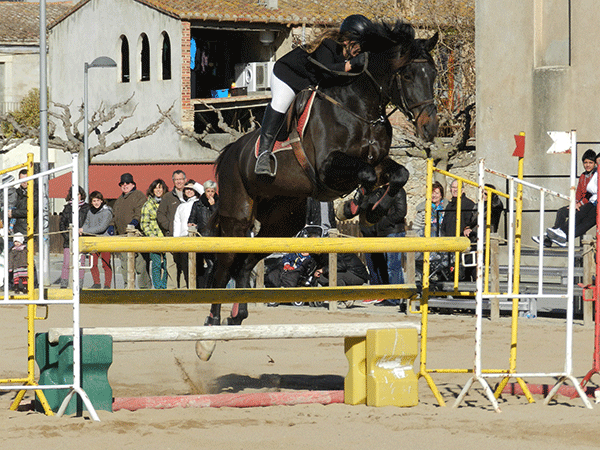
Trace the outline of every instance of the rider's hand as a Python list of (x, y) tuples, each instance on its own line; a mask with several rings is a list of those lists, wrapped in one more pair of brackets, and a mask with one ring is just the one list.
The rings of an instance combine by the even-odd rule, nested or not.
[(365, 65), (366, 61), (366, 57), (365, 53), (362, 53), (349, 60), (349, 62), (351, 67), (351, 72), (358, 72), (362, 71)]

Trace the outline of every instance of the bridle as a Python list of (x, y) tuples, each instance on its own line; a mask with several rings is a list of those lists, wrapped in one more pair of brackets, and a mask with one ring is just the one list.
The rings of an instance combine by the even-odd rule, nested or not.
[[(413, 104), (408, 104), (404, 91), (402, 88), (401, 74), (397, 72), (394, 77), (400, 93), (400, 105), (394, 104), (395, 108), (388, 116), (388, 117), (397, 110), (402, 111), (415, 126), (421, 115), (428, 109), (427, 106), (434, 104), (434, 98), (427, 99)], [(403, 67), (413, 63), (430, 63), (429, 59), (422, 58), (418, 59), (414, 59), (410, 61), (405, 65)], [(422, 107), (416, 115), (412, 110)]]
[[(388, 87), (387, 92), (368, 69), (369, 53), (365, 53), (365, 64), (362, 71), (357, 73), (338, 73), (339, 75), (352, 76), (356, 76), (366, 74), (371, 81), (375, 86), (380, 98), (379, 104), (380, 110), (380, 115), (377, 119), (369, 120), (362, 117), (355, 113), (347, 107), (333, 98), (319, 90), (318, 86), (309, 88), (322, 98), (341, 108), (359, 120), (373, 126), (384, 123), (392, 114), (399, 110), (403, 112), (414, 125), (423, 113), (427, 109), (427, 105), (434, 105), (434, 98), (427, 99), (420, 102), (409, 105), (407, 101), (403, 90), (399, 72), (402, 68), (413, 63), (431, 63), (428, 59), (423, 58), (410, 60), (397, 70), (392, 78)], [(400, 104), (397, 104), (389, 93), (394, 80), (397, 83), (400, 94)], [(385, 112), (385, 106), (390, 103), (394, 104), (394, 109), (388, 113)], [(326, 67), (313, 59), (312, 62), (329, 71)], [(416, 115), (413, 112), (413, 110), (424, 106)]]

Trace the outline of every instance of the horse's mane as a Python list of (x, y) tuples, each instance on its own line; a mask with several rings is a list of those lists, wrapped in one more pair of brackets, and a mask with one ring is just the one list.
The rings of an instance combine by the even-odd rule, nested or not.
[(400, 46), (405, 50), (409, 49), (415, 38), (415, 31), (411, 25), (401, 20), (397, 20), (393, 25), (382, 21), (369, 24), (365, 30), (363, 36), (362, 50), (377, 53), (385, 52), (395, 47)]

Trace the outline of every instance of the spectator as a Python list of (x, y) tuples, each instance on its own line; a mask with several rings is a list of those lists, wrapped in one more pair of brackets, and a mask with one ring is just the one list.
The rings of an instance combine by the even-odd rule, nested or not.
[[(17, 198), (17, 192), (15, 187), (9, 187), (8, 190), (8, 212), (14, 209), (16, 204)], [(0, 191), (0, 217), (4, 217), (4, 196), (2, 191)], [(5, 174), (2, 178), (2, 184), (10, 183), (14, 181), (14, 176), (9, 174)], [(14, 234), (14, 223), (17, 219), (9, 219), (9, 225), (12, 221), (13, 226), (9, 228), (9, 233), (10, 235)]]
[[(337, 253), (337, 286), (345, 286), (362, 285), (369, 281), (369, 274), (365, 266), (356, 254), (344, 253)], [(323, 266), (315, 271), (315, 276), (319, 285), (324, 286), (329, 286), (329, 269), (328, 265), (329, 259), (326, 255), (322, 255), (326, 257), (320, 258)]]
[[(437, 181), (432, 184), (431, 211), (430, 224), (431, 222), (431, 230), (430, 237), (439, 237), (440, 230), (444, 215), (444, 209), (446, 205), (446, 200), (444, 197), (444, 187)], [(413, 230), (415, 230), (418, 236), (424, 237), (426, 200), (425, 200), (416, 207), (417, 212), (413, 224)]]
[[(580, 205), (575, 214), (575, 238), (582, 236), (584, 234), (596, 224), (596, 214), (598, 187), (598, 172), (595, 170), (587, 185), (586, 191), (589, 195), (588, 202)], [(568, 228), (569, 224), (567, 215), (567, 220), (557, 228), (548, 228), (545, 235), (554, 243), (561, 247), (566, 247), (568, 240)], [(600, 164), (600, 152), (596, 157), (596, 165)]]
[[(184, 171), (180, 170), (175, 170), (172, 175), (174, 187), (170, 192), (163, 194), (157, 213), (157, 222), (164, 236), (169, 237), (173, 237), (173, 230), (174, 218), (178, 205), (185, 201), (183, 191), (186, 181), (186, 175)], [(166, 253), (168, 278), (167, 283), (169, 288), (179, 287), (180, 283), (178, 274), (182, 271), (181, 267), (184, 254), (180, 253)]]
[(24, 237), (22, 233), (16, 232), (13, 239), (14, 244), (9, 253), (9, 279), (12, 279), (12, 287), (17, 293), (20, 292), (26, 293), (27, 289), (28, 272), (27, 255), (27, 247), (24, 242)]
[[(79, 234), (99, 236), (108, 236), (110, 224), (113, 220), (113, 210), (105, 202), (103, 195), (98, 191), (93, 191), (90, 195), (90, 202), (89, 209), (82, 228)], [(101, 289), (101, 284), (100, 273), (98, 267), (98, 259), (101, 259), (104, 272), (104, 289), (111, 289), (112, 270), (110, 259), (112, 255), (108, 252), (101, 253), (94, 253), (91, 255), (92, 263), (90, 270), (93, 281), (92, 289)]]
[[(377, 197), (375, 192), (365, 195), (364, 190), (360, 187), (351, 199), (343, 203), (338, 211), (338, 217), (345, 220), (353, 217), (359, 214), (359, 220), (360, 230), (363, 237), (377, 237), (377, 233), (376, 220), (372, 221), (367, 218), (367, 214), (375, 203)], [(387, 268), (387, 264), (384, 253), (366, 253), (364, 254), (369, 274), (369, 285), (380, 285), (389, 284), (389, 278)], [(382, 302), (384, 300), (369, 300), (362, 301), (365, 303)]]
[[(406, 191), (401, 187), (398, 192), (392, 197), (392, 201), (386, 213), (377, 223), (377, 235), (380, 237), (405, 237), (405, 218), (407, 210)], [(398, 253), (386, 252), (386, 259), (389, 283), (392, 284), (404, 284), (404, 279), (402, 260), (402, 253)], [(391, 301), (393, 304), (398, 302)]]
[(337, 227), (334, 206), (332, 201), (328, 202), (321, 202), (311, 197), (307, 198), (307, 204), (306, 225), (320, 225), (326, 230)]
[[(119, 186), (121, 187), (122, 193), (117, 199), (114, 204), (114, 216), (113, 220), (115, 235), (127, 235), (127, 226), (131, 225), (139, 230), (142, 207), (146, 201), (146, 197), (141, 191), (137, 190), (133, 177), (130, 173), (125, 173), (121, 175)], [(146, 261), (140, 253), (135, 253), (135, 271), (138, 276), (138, 286), (141, 290), (150, 288), (150, 281), (147, 269)], [(128, 285), (127, 277), (128, 267), (128, 260), (127, 253), (120, 253), (121, 267), (121, 272), (123, 276), (125, 289)]]
[[(389, 214), (391, 210), (397, 210), (399, 204), (406, 203), (406, 199), (403, 187), (405, 183), (403, 176), (392, 175), (390, 181), (366, 195), (363, 188), (359, 188), (353, 198), (343, 204), (339, 215), (347, 219), (359, 214), (362, 237), (381, 237), (386, 229), (380, 227), (378, 222)], [(369, 281), (371, 285), (381, 285), (390, 283), (387, 260), (385, 253), (365, 253), (365, 258), (369, 272)], [(362, 303), (380, 303), (385, 300), (376, 300), (368, 299)], [(397, 304), (393, 300), (391, 304)], [(405, 211), (402, 216), (404, 219)]]
[[(440, 236), (441, 228), (444, 218), (444, 209), (446, 205), (446, 200), (444, 197), (444, 187), (437, 181), (432, 184), (430, 225), (431, 223), (430, 237), (436, 237)], [(426, 200), (417, 206), (417, 213), (413, 222), (413, 228), (416, 232), (418, 236), (425, 237), (425, 216)], [(445, 255), (438, 252), (431, 252), (429, 259), (431, 269), (430, 274), (434, 274), (438, 270), (444, 270), (442, 263), (445, 259)], [(423, 253), (420, 252), (415, 255), (416, 269), (416, 274), (422, 275), (423, 259)]]
[[(441, 227), (441, 236), (453, 237), (457, 236), (456, 231), (457, 221), (458, 181), (454, 180), (451, 185), (451, 199), (446, 206), (444, 212), (444, 218)], [(476, 206), (474, 202), (468, 198), (464, 192), (462, 192), (461, 199), (460, 228), (459, 236), (464, 236), (469, 237), (472, 230), (471, 228), (476, 221)]]
[(188, 220), (188, 225), (195, 225), (199, 233), (204, 236), (208, 236), (212, 234), (208, 227), (210, 217), (216, 212), (218, 203), (218, 194), (216, 193), (217, 183), (211, 180), (209, 180), (204, 183), (203, 188), (204, 192), (199, 196), (199, 201), (193, 202)]
[[(576, 192), (576, 208), (578, 212), (581, 207), (588, 203), (592, 194), (587, 191), (587, 187), (593, 175), (596, 171), (596, 154), (592, 149), (588, 149), (584, 153), (582, 157), (584, 172), (580, 175)], [(569, 211), (569, 205), (562, 207), (557, 211), (553, 229), (558, 229), (568, 221)], [(545, 233), (544, 238), (544, 247), (551, 247), (553, 242)], [(532, 240), (539, 244), (540, 239), (539, 236), (532, 236)]]
[[(199, 234), (203, 236), (210, 236), (214, 234), (210, 228), (209, 222), (212, 215), (216, 212), (218, 205), (217, 183), (209, 179), (203, 184), (204, 192), (200, 197), (199, 201), (193, 202), (188, 222), (188, 226), (195, 225)], [(204, 254), (197, 254), (197, 287), (207, 287), (211, 286), (215, 257), (214, 253)]]
[[(203, 186), (193, 180), (190, 180), (185, 183), (184, 192), (185, 202), (180, 204), (177, 208), (174, 218), (173, 229), (173, 237), (184, 237), (188, 236), (188, 226), (190, 214), (193, 204), (199, 200), (199, 198), (204, 192)], [(188, 264), (188, 253), (183, 253), (184, 256), (181, 261), (181, 270), (182, 270), (186, 285), (189, 289)], [(177, 275), (178, 287), (179, 287), (180, 274), (178, 271)]]
[[(464, 192), (462, 192), (460, 214), (457, 213), (458, 201), (458, 180), (455, 179), (451, 185), (451, 199), (448, 203), (445, 208), (443, 221), (441, 225), (441, 236), (451, 237), (462, 236), (471, 238), (471, 233), (476, 239), (476, 234), (472, 232), (472, 228), (476, 223), (476, 206), (474, 202), (468, 198)], [(469, 267), (467, 271), (463, 266), (459, 266), (459, 280), (472, 279), (475, 273), (474, 267)], [(444, 263), (440, 267), (440, 270), (445, 263), (448, 269), (454, 265), (454, 254), (448, 255), (447, 253), (448, 258), (443, 258)], [(460, 220), (459, 229), (457, 235), (457, 216)]]
[[(70, 188), (65, 199), (66, 203), (60, 215), (59, 230), (63, 232), (63, 261), (60, 282), (60, 288), (68, 288), (71, 258), (70, 245), (72, 237), (68, 231), (72, 224), (73, 204), (72, 188)], [(89, 205), (85, 202), (86, 194), (83, 188), (79, 185), (78, 192), (78, 199), (79, 219), (78, 227), (71, 230), (77, 238), (79, 235), (79, 231), (84, 225), (89, 209)], [(83, 287), (84, 271), (81, 267), (79, 271), (80, 287)], [(84, 255), (80, 255), (80, 264), (83, 265)]]
[[(296, 287), (300, 283), (301, 279), (305, 279), (314, 273), (317, 267), (317, 261), (307, 252), (289, 253), (284, 255), (279, 266), (268, 273), (265, 280), (265, 285), (273, 287)], [(276, 304), (269, 303), (270, 306), (275, 306)]]
[[(20, 232), (25, 236), (27, 236), (27, 187), (28, 181), (20, 184), (16, 191), (16, 198), (14, 208), (8, 210), (8, 217), (11, 219), (15, 219), (14, 224), (12, 224), (14, 233)], [(34, 192), (34, 208), (33, 213), (35, 219), (37, 216), (37, 196)], [(19, 179), (27, 177), (27, 169), (22, 169), (19, 173)], [(31, 224), (33, 230), (36, 224)]]
[[(168, 188), (165, 182), (161, 179), (156, 179), (150, 185), (146, 193), (148, 199), (141, 209), (141, 227), (143, 232), (146, 236), (157, 237), (163, 237), (164, 235), (157, 222), (157, 211), (163, 198), (168, 192)], [(168, 276), (166, 264), (166, 257), (164, 253), (150, 253), (150, 258), (152, 269), (152, 281), (155, 289), (166, 289)]]
[[(503, 203), (497, 194), (492, 193), (490, 225), (490, 231), (493, 233), (497, 233), (502, 213), (504, 209)], [(477, 242), (477, 213), (474, 216), (474, 224), (467, 227), (473, 230), (469, 233), (469, 237), (472, 242)], [(486, 188), (483, 193), (484, 197), (484, 214), (487, 219), (488, 197), (488, 191)], [(485, 186), (495, 190), (495, 186), (491, 184), (485, 184)]]

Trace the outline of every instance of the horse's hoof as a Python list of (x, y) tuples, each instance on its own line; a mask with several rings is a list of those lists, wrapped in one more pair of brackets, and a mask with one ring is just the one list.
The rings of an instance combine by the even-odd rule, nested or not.
[(199, 359), (203, 361), (208, 361), (211, 357), (216, 347), (216, 341), (196, 341), (196, 353)]
[(235, 317), (227, 317), (223, 320), (222, 324), (225, 325), (241, 325), (243, 320), (246, 318), (244, 317), (242, 317), (239, 315)]
[(220, 317), (219, 316), (215, 316), (215, 317), (209, 315), (209, 316), (206, 317), (204, 324), (204, 326), (211, 326), (220, 325), (221, 323)]

